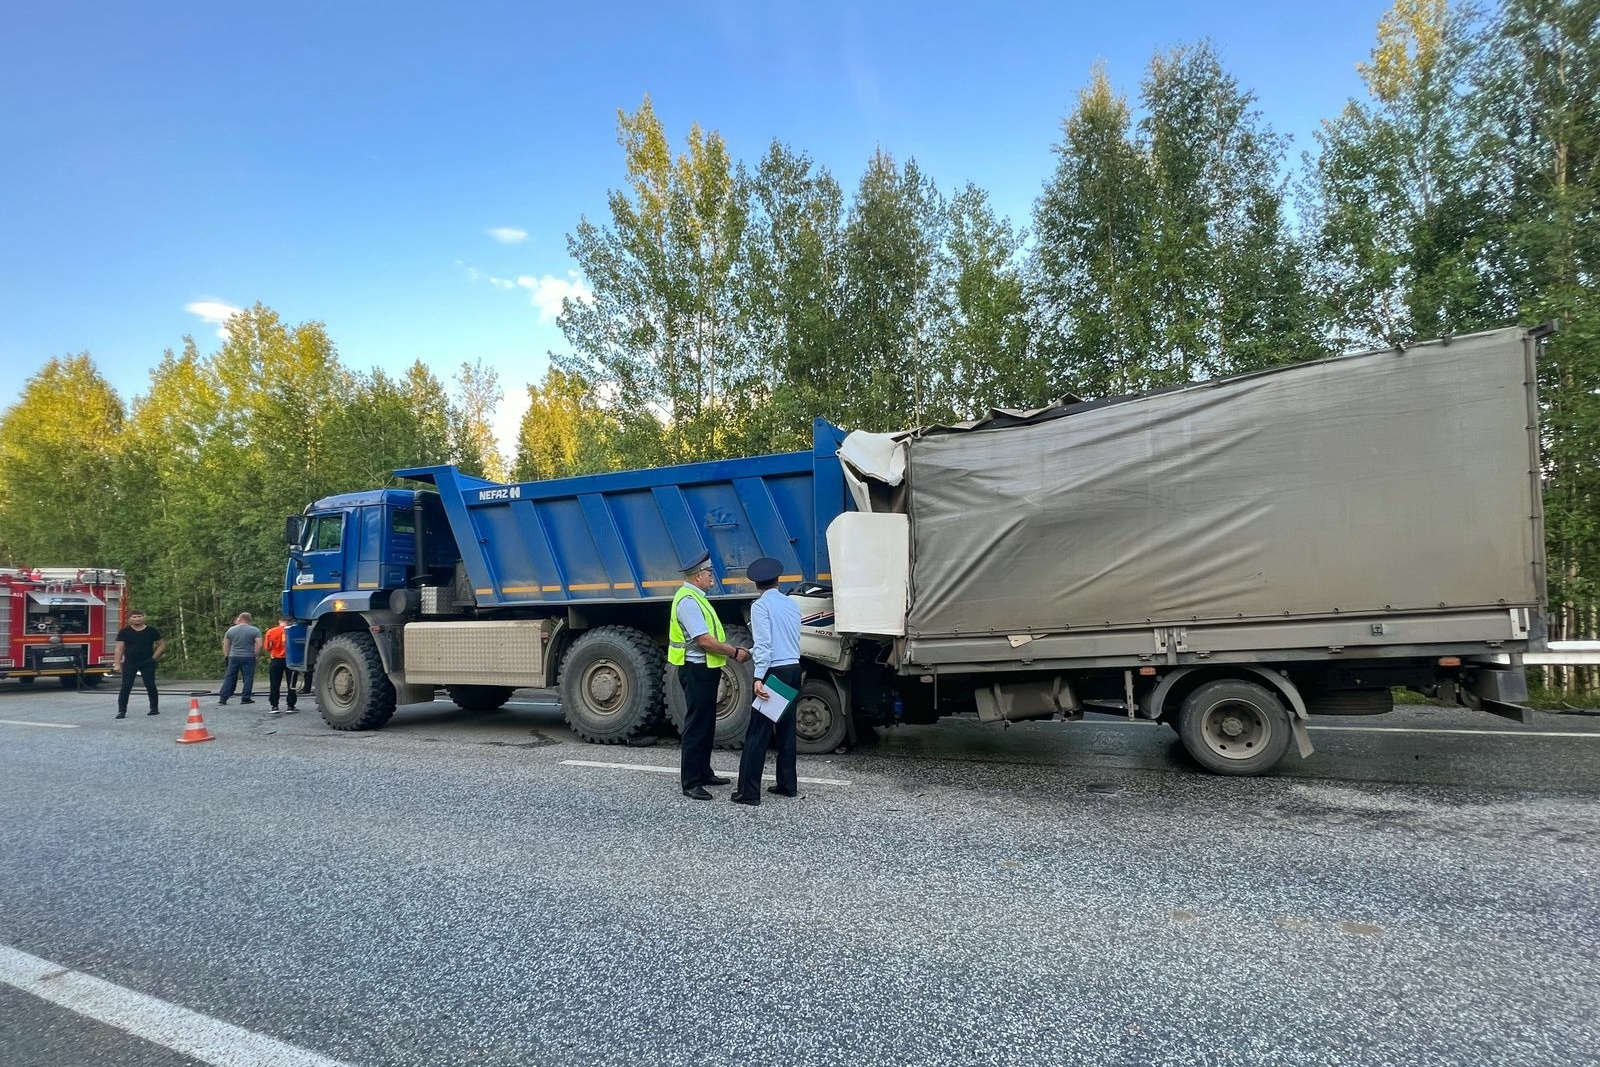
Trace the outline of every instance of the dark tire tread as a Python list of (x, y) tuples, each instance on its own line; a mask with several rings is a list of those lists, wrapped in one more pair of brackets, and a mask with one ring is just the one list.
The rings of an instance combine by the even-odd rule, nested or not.
[[(371, 637), (364, 633), (345, 633), (334, 637), (319, 652), (315, 666), (314, 682), (319, 710), (324, 721), (333, 729), (343, 731), (360, 731), (380, 728), (387, 723), (396, 710), (396, 692), (383, 667), (381, 657)], [(334, 702), (323, 690), (334, 673), (340, 659), (349, 659), (359, 678), (358, 689), (367, 698), (349, 714), (343, 716), (333, 712)]]
[[(576, 638), (563, 656), (560, 672), (559, 687), (566, 720), (570, 728), (585, 741), (598, 744), (623, 744), (651, 730), (662, 720), (662, 686), (665, 658), (663, 649), (645, 633), (632, 627), (609, 625), (587, 631)], [(611, 659), (626, 666), (635, 697), (627, 709), (609, 717), (587, 716), (582, 708), (577, 690), (584, 661), (596, 650), (605, 650)]]

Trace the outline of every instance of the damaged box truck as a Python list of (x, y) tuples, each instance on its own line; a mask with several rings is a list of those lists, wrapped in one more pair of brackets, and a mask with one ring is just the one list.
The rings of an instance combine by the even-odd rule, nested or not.
[[(795, 712), (803, 751), (829, 751), (864, 730), (967, 712), (992, 723), (1080, 715), (1091, 707), (1170, 723), (1197, 764), (1219, 774), (1267, 772), (1292, 746), (1310, 756), (1307, 717), (1389, 712), (1394, 688), (1513, 717), (1526, 716), (1522, 653), (1543, 645), (1545, 586), (1536, 383), (1539, 331), (1505, 329), (1409, 347), (1349, 355), (1114, 400), (1074, 402), (893, 435), (846, 433), (818, 419), (812, 451), (508, 485), (491, 484), (444, 465), (395, 472), (432, 488), (376, 490), (321, 499), (289, 521), (285, 610), (292, 616), (291, 667), (312, 667), (322, 716), (339, 730), (380, 727), (400, 704), (433, 700), (440, 686), (463, 708), (499, 707), (516, 687), (559, 686), (568, 723), (589, 741), (621, 742), (682, 716), (682, 696), (663, 654), (678, 561), (710, 550), (718, 583), (711, 592), (736, 644), (752, 590), (743, 568), (764, 554), (785, 562), (784, 584), (802, 605), (806, 682)], [(727, 664), (719, 697), (717, 741), (736, 747), (751, 709), (749, 665)]]

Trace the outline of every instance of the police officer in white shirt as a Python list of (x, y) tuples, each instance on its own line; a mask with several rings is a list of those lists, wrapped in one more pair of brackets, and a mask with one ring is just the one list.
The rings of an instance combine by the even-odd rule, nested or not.
[[(799, 652), (801, 614), (794, 602), (777, 588), (783, 565), (773, 557), (763, 557), (750, 564), (746, 575), (762, 593), (751, 607), (756, 696), (766, 698), (770, 691), (765, 683), (776, 678), (797, 694), (803, 683)], [(760, 783), (768, 746), (776, 732), (776, 784), (767, 792), (784, 797), (798, 797), (796, 758), (796, 729), (794, 699), (775, 722), (757, 710), (751, 712), (741, 759), (738, 783), (729, 800), (754, 807), (760, 804)]]

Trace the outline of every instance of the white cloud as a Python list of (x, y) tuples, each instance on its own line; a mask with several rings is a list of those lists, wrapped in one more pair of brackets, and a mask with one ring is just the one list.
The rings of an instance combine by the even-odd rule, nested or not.
[(216, 332), (218, 337), (227, 340), (229, 336), (227, 328), (227, 321), (243, 309), (215, 300), (202, 300), (188, 303), (184, 307), (185, 311), (198, 317), (208, 324), (219, 326)]
[(470, 280), (475, 283), (486, 282), (496, 288), (504, 290), (510, 290), (516, 287), (517, 282), (488, 274), (473, 267), (466, 268)]
[(569, 271), (567, 280), (548, 275), (537, 278), (530, 276), (521, 276), (516, 279), (516, 284), (530, 290), (532, 304), (539, 309), (541, 321), (553, 320), (561, 313), (563, 302), (567, 298), (584, 302), (592, 302), (594, 298), (593, 291), (579, 276), (576, 271)]
[(515, 244), (523, 242), (529, 236), (527, 231), (512, 227), (495, 227), (484, 231), (493, 239), (504, 244)]

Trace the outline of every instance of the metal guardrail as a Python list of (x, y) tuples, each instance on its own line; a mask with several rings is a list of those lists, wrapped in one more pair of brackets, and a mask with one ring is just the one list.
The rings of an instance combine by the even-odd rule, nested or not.
[[(1547, 643), (1546, 651), (1525, 653), (1522, 657), (1523, 664), (1528, 667), (1547, 666), (1591, 666), (1600, 665), (1600, 641), (1556, 641)], [(1478, 660), (1508, 665), (1512, 659), (1507, 653), (1474, 658)]]

